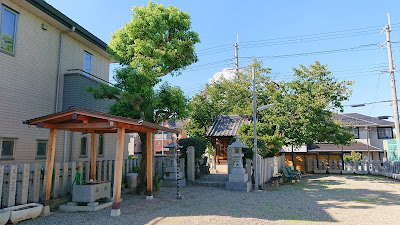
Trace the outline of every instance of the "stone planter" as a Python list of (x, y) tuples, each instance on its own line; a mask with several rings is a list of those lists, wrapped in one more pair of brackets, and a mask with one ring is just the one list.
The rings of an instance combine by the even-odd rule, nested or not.
[(135, 188), (137, 187), (137, 183), (138, 173), (129, 173), (126, 175), (128, 188), (136, 189)]
[(110, 198), (111, 188), (111, 183), (107, 181), (99, 181), (95, 183), (86, 184), (82, 185), (73, 185), (72, 197), (72, 201), (75, 202), (94, 202), (102, 198)]
[(3, 209), (1, 210), (0, 211), (0, 225), (3, 225), (7, 223), (10, 217), (10, 211), (7, 211)]
[(29, 203), (31, 204), (27, 204), (6, 208), (5, 207), (4, 211), (10, 211), (9, 220), (11, 223), (16, 224), (24, 220), (37, 218), (40, 214), (42, 210), (43, 205), (36, 203)]

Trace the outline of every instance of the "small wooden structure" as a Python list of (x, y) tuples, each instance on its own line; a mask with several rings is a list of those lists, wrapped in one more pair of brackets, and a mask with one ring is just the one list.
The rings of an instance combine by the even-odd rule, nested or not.
[(78, 107), (70, 107), (68, 110), (28, 120), (23, 123), (30, 125), (35, 125), (40, 128), (46, 128), (50, 129), (48, 145), (48, 152), (46, 158), (46, 165), (44, 177), (43, 190), (44, 199), (43, 204), (48, 211), (48, 206), (50, 197), (56, 142), (57, 130), (64, 130), (91, 133), (91, 160), (90, 179), (96, 180), (96, 146), (97, 142), (95, 134), (113, 133), (117, 133), (117, 138), (115, 160), (114, 180), (113, 189), (113, 201), (111, 215), (116, 216), (120, 215), (120, 201), (121, 193), (122, 171), (123, 151), (124, 137), (125, 133), (140, 132), (145, 132), (147, 139), (147, 195), (152, 197), (153, 167), (153, 134), (160, 130), (179, 134), (177, 130), (166, 128), (150, 122), (111, 115)]

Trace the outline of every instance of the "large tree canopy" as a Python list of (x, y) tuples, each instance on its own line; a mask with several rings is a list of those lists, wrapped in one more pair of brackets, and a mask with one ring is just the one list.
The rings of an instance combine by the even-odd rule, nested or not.
[[(349, 144), (354, 136), (350, 129), (344, 126), (338, 121), (332, 120), (332, 113), (342, 111), (342, 102), (350, 97), (351, 91), (349, 87), (354, 82), (346, 81), (338, 81), (326, 67), (318, 62), (307, 67), (301, 65), (298, 69), (294, 68), (294, 80), (290, 82), (280, 82), (279, 85), (273, 84), (268, 76), (270, 70), (262, 67), (262, 62), (254, 60), (238, 77), (232, 80), (220, 79), (207, 86), (203, 92), (193, 98), (190, 103), (190, 122), (187, 127), (190, 135), (202, 136), (211, 124), (215, 116), (221, 114), (243, 114), (252, 115), (252, 82), (251, 67), (256, 67), (256, 85), (257, 107), (272, 103), (276, 103), (273, 107), (257, 113), (258, 117), (257, 136), (268, 144), (264, 146), (260, 144), (259, 154), (266, 156), (276, 153), (282, 144), (289, 145), (298, 145), (320, 142), (327, 142), (337, 144)], [(247, 144), (252, 146), (253, 132), (252, 126), (244, 125), (239, 132)]]
[(191, 31), (191, 23), (189, 14), (171, 5), (166, 8), (161, 4), (156, 4), (150, 1), (147, 6), (133, 7), (131, 17), (131, 21), (122, 28), (113, 33), (111, 37), (112, 39), (109, 45), (113, 58), (124, 65), (129, 65), (138, 70), (140, 74), (158, 77), (168, 74), (174, 75), (178, 70), (190, 65), (198, 60), (195, 51), (195, 44), (200, 42), (198, 33)]
[(294, 75), (294, 80), (291, 82), (282, 83), (280, 87), (270, 99), (276, 104), (267, 110), (261, 112), (260, 120), (266, 122), (270, 122), (277, 126), (280, 131), (285, 134), (285, 144), (289, 144), (298, 146), (304, 144), (309, 144), (321, 142), (327, 142), (337, 144), (349, 144), (354, 136), (350, 129), (345, 127), (338, 121), (332, 120), (332, 114), (343, 110), (342, 102), (349, 99), (351, 92), (349, 86), (354, 83), (351, 81), (340, 81), (331, 74), (326, 65), (322, 65), (317, 61), (308, 67), (301, 65), (298, 69), (293, 67)]

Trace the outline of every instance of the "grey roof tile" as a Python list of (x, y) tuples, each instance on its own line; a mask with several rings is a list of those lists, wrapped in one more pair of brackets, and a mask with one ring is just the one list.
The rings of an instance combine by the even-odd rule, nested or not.
[(239, 115), (217, 115), (214, 120), (212, 125), (211, 125), (206, 133), (206, 136), (210, 137), (227, 136), (234, 136), (238, 134), (239, 127), (243, 124), (250, 124), (250, 120), (248, 120), (245, 116)]
[(351, 125), (356, 127), (361, 126), (385, 126), (394, 127), (394, 123), (390, 121), (385, 120), (374, 117), (364, 115), (357, 113), (345, 113), (343, 114), (333, 114), (333, 119), (339, 120), (343, 123), (347, 125)]
[(338, 146), (334, 144), (325, 143), (321, 144), (315, 144), (307, 146), (308, 152), (342, 152), (342, 149), (344, 152), (355, 151), (377, 151), (381, 152), (382, 150), (376, 147), (369, 145), (369, 146), (360, 142), (358, 142), (347, 146), (348, 145), (340, 145)]

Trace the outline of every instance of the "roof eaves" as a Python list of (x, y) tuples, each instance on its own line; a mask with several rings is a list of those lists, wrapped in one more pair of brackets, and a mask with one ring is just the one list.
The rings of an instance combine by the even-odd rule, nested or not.
[(67, 27), (70, 28), (75, 27), (75, 32), (92, 43), (97, 46), (101, 49), (106, 52), (108, 47), (106, 43), (88, 31), (68, 17), (43, 0), (25, 0), (29, 3), (48, 15)]

